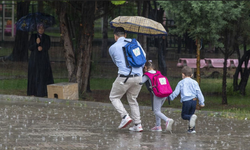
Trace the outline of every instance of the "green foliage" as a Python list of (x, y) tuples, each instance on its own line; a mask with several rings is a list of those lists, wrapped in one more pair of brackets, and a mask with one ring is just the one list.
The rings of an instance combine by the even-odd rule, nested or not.
[(137, 15), (137, 8), (136, 3), (132, 2), (128, 2), (130, 3), (127, 3), (123, 5), (120, 7), (118, 7), (113, 11), (112, 18), (113, 19), (118, 16), (133, 16)]
[(117, 5), (121, 5), (125, 3), (127, 1), (111, 1), (112, 4)]
[(224, 28), (228, 27), (228, 23), (233, 20), (237, 20), (240, 17), (244, 7), (244, 2), (228, 1), (158, 1), (162, 8), (164, 8), (167, 13), (167, 17), (174, 19), (176, 28), (170, 29), (169, 33), (176, 34), (181, 36), (187, 31), (190, 37), (196, 40), (201, 38), (210, 42), (219, 47), (223, 47), (223, 44), (218, 41), (220, 37), (220, 33)]

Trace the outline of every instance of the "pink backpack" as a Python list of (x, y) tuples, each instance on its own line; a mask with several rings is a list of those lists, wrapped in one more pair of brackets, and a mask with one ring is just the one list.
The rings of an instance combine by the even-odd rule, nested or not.
[(146, 75), (150, 78), (151, 82), (151, 87), (150, 87), (153, 91), (156, 96), (161, 97), (166, 97), (168, 96), (173, 92), (168, 80), (165, 76), (162, 75), (160, 71), (156, 71), (155, 75), (148, 72), (144, 73), (144, 75)]

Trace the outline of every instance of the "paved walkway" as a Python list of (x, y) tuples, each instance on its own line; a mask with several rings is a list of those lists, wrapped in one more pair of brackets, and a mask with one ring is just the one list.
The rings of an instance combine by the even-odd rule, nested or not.
[(208, 112), (197, 112), (198, 116), (196, 130), (197, 134), (186, 134), (187, 122), (180, 118), (180, 110), (176, 109), (172, 109), (164, 110), (166, 115), (172, 117), (175, 121), (173, 127), (173, 133), (165, 132), (151, 132), (150, 129), (154, 124), (154, 117), (150, 107), (141, 107), (142, 123), (144, 131), (139, 133), (128, 131), (128, 127), (119, 131), (117, 128), (121, 120), (118, 114), (110, 104), (81, 101), (73, 101), (49, 99), (44, 98), (28, 97), (0, 95), (0, 149), (7, 150), (57, 150), (81, 149), (92, 150), (165, 150), (171, 149), (190, 150), (242, 150), (249, 149), (250, 145), (249, 141), (250, 137), (250, 126), (248, 120), (240, 121), (214, 117)]

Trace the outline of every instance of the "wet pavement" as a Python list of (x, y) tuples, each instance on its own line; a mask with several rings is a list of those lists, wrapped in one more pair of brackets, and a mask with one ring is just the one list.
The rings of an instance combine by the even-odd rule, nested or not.
[[(186, 133), (188, 122), (181, 119), (179, 109), (163, 108), (164, 113), (175, 120), (173, 127), (173, 133), (167, 132), (151, 132), (150, 129), (154, 126), (155, 120), (150, 107), (141, 107), (142, 124), (144, 132), (133, 132), (128, 130), (128, 127), (119, 131), (117, 128), (121, 120), (118, 114), (111, 104), (91, 102), (48, 99), (44, 98), (27, 97), (4, 95), (0, 95), (0, 150), (24, 150), (28, 149), (37, 150), (76, 150), (80, 149), (93, 150), (174, 150), (178, 149), (183, 150), (243, 150), (250, 149), (250, 125), (248, 120), (237, 120), (221, 118), (214, 116), (215, 113), (200, 111), (196, 113), (198, 117), (196, 127), (197, 134), (190, 134)], [(164, 124), (162, 121), (162, 126), (164, 129)], [(134, 125), (131, 122), (130, 126)]]

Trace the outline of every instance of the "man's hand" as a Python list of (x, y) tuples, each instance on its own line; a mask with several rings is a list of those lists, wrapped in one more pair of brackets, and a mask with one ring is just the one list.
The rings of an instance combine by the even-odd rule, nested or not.
[(36, 41), (37, 44), (41, 43), (40, 42), (40, 38), (37, 38)]
[(205, 107), (205, 105), (200, 105), (200, 107)]
[(40, 46), (38, 46), (38, 51), (42, 51), (42, 47)]

